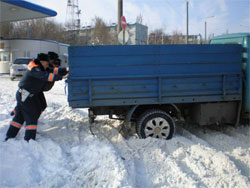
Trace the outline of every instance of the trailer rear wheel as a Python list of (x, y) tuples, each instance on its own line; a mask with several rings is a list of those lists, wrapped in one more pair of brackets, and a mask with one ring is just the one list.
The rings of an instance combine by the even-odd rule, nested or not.
[(153, 110), (149, 110), (144, 113), (139, 117), (137, 121), (136, 128), (137, 133), (140, 138), (144, 138), (151, 137), (163, 139), (170, 139), (172, 138), (175, 131), (175, 123), (172, 117), (165, 112), (161, 110), (155, 110), (157, 109)]

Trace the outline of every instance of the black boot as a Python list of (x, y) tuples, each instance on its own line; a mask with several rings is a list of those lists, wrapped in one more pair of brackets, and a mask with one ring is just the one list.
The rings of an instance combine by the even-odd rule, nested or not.
[(36, 130), (26, 130), (25, 133), (24, 141), (25, 139), (28, 143), (30, 139), (31, 139), (35, 140), (36, 138)]
[(6, 134), (6, 136), (5, 141), (6, 141), (10, 138), (15, 138), (18, 133), (20, 129), (20, 128), (15, 127), (11, 125), (10, 126)]

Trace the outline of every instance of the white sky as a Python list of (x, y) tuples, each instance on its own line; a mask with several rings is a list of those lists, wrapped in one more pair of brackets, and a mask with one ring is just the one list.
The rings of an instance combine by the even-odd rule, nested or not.
[[(222, 34), (227, 32), (231, 33), (244, 32), (250, 32), (250, 0), (189, 0), (189, 34), (200, 34), (204, 36), (204, 24), (207, 20), (207, 31), (208, 35), (212, 33), (216, 35)], [(143, 23), (149, 27), (149, 31), (156, 29), (162, 28), (165, 32), (170, 33), (177, 30), (184, 34), (186, 31), (186, 0), (123, 0), (123, 15), (125, 16), (128, 23), (134, 23), (137, 16), (141, 14), (143, 17)], [(92, 21), (95, 16), (101, 17), (107, 24), (116, 23), (117, 21), (117, 14), (118, 0), (79, 0), (79, 7), (82, 13), (80, 17), (82, 26), (91, 25)], [(54, 18), (59, 22), (64, 23), (66, 19), (67, 5), (67, 0), (33, 0), (32, 2), (54, 10), (59, 14)]]

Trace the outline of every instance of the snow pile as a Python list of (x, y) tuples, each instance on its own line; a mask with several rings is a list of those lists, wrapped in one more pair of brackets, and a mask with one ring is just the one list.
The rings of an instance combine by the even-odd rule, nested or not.
[(15, 94), (18, 82), (9, 80), (8, 76), (0, 76), (0, 136), (1, 140), (0, 145), (0, 187), (18, 187), (22, 188), (31, 187), (53, 188), (58, 187), (124, 187), (128, 188), (137, 187), (141, 188), (162, 187), (233, 187), (246, 188), (250, 187), (250, 126), (234, 128), (230, 127), (222, 131), (208, 130), (205, 135), (200, 127), (179, 127), (175, 137), (168, 141), (150, 138), (142, 140), (134, 136), (126, 141), (118, 132), (120, 122), (107, 119), (107, 117), (99, 117), (92, 128), (94, 136), (90, 132), (87, 113), (87, 109), (71, 109), (67, 103), (67, 97), (64, 93), (64, 81), (57, 82), (52, 90), (46, 93), (48, 107), (39, 120), (37, 140), (28, 143), (23, 140), (24, 134), (24, 129), (21, 130), (17, 137), (6, 142), (3, 141), (11, 119), (9, 113), (15, 105)]

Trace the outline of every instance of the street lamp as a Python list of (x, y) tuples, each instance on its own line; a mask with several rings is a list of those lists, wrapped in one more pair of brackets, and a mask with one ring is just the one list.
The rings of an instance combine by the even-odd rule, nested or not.
[(205, 20), (205, 43), (207, 39), (207, 24), (206, 20), (210, 18), (214, 18), (216, 16), (208, 16), (210, 17), (206, 17)]

